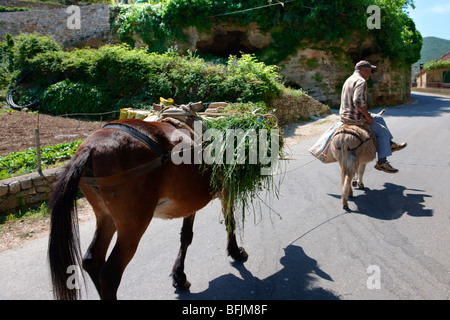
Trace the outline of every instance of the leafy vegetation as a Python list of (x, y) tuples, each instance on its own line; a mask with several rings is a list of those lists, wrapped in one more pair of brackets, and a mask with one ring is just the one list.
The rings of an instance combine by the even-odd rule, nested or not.
[[(277, 67), (258, 62), (254, 55), (243, 55), (240, 59), (232, 56), (223, 64), (215, 64), (208, 62), (192, 53), (182, 56), (172, 50), (162, 54), (150, 53), (143, 49), (132, 49), (125, 45), (109, 45), (96, 49), (85, 48), (68, 52), (63, 50), (52, 40), (32, 35), (20, 35), (1, 44), (2, 64), (14, 76), (25, 70), (34, 70), (26, 80), (31, 86), (23, 85), (19, 93), (20, 103), (24, 104), (37, 98), (42, 98), (41, 111), (53, 114), (61, 114), (77, 112), (96, 112), (114, 110), (125, 107), (134, 107), (147, 108), (161, 96), (172, 97), (176, 103), (185, 103), (191, 101), (263, 102), (268, 103), (280, 93), (280, 82)], [(51, 80), (56, 83), (49, 85)]]
[[(5, 156), (0, 156), (0, 180), (19, 175), (34, 172), (37, 167), (37, 157), (35, 148), (29, 148), (28, 150), (22, 151), (14, 152)], [(74, 142), (58, 144), (54, 146), (47, 146), (41, 147), (41, 162), (44, 168), (48, 168), (71, 158), (82, 141), (80, 140)]]
[(18, 7), (7, 7), (0, 5), (0, 12), (12, 12), (25, 11), (29, 11), (33, 9)]
[[(246, 1), (230, 0), (224, 1), (202, 0), (149, 0), (148, 4), (116, 7), (113, 28), (122, 40), (132, 46), (136, 43), (132, 36), (136, 32), (152, 51), (164, 51), (175, 43), (185, 40), (182, 29), (193, 25), (202, 31), (208, 31), (213, 23), (230, 22), (240, 25), (245, 25), (255, 21), (264, 32), (270, 33), (274, 40), (270, 48), (258, 54), (269, 64), (278, 63), (307, 42), (309, 46), (316, 43), (330, 47), (332, 52), (341, 50), (341, 40), (348, 41), (356, 31), (363, 37), (372, 36), (379, 50), (392, 58), (407, 65), (419, 60), (422, 41), (420, 33), (415, 29), (414, 23), (405, 11), (410, 7), (414, 7), (413, 0), (350, 0), (344, 1), (312, 0), (279, 2), (270, 0), (254, 0)], [(367, 15), (366, 10), (369, 5), (378, 5), (381, 10), (382, 28), (378, 30), (369, 30), (366, 25)]]
[[(5, 216), (0, 216), (0, 233), (4, 231), (10, 225), (15, 222), (24, 220), (29, 222), (38, 219), (45, 217), (49, 217), (50, 213), (48, 209), (48, 204), (44, 201), (39, 207), (22, 210), (18, 210), (17, 212), (13, 212)], [(27, 237), (31, 234), (26, 233), (21, 236), (23, 237)]]
[(242, 226), (245, 219), (246, 209), (252, 204), (260, 191), (265, 190), (278, 197), (278, 186), (271, 174), (262, 174), (262, 168), (275, 170), (279, 160), (282, 156), (283, 138), (277, 133), (273, 131), (276, 143), (273, 143), (271, 134), (276, 124), (272, 118), (254, 115), (249, 111), (258, 109), (262, 113), (267, 112), (262, 105), (254, 104), (246, 104), (237, 107), (238, 113), (232, 116), (206, 120), (207, 125), (210, 131), (216, 133), (209, 137), (204, 137), (203, 153), (215, 160), (203, 165), (202, 172), (207, 171), (212, 173), (210, 184), (214, 191), (222, 190), (226, 191), (222, 200), (228, 210), (227, 214), (231, 214), (233, 209), (236, 218), (238, 211), (242, 211)]
[(441, 61), (431, 61), (424, 65), (424, 69), (426, 70), (430, 70), (444, 68), (450, 68), (450, 61), (445, 61), (439, 60)]

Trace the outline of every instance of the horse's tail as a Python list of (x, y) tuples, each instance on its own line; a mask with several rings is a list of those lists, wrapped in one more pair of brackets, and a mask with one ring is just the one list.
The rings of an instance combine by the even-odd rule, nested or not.
[(76, 278), (72, 279), (72, 273), (80, 271), (81, 263), (81, 253), (78, 226), (76, 207), (75, 203), (78, 191), (78, 184), (84, 168), (90, 157), (92, 151), (88, 148), (83, 148), (73, 158), (64, 171), (57, 182), (49, 203), (51, 214), (51, 229), (49, 239), (48, 253), (54, 297), (58, 299), (71, 300), (76, 300), (80, 295), (79, 286), (73, 284), (73, 280), (77, 281), (79, 275), (75, 274)]

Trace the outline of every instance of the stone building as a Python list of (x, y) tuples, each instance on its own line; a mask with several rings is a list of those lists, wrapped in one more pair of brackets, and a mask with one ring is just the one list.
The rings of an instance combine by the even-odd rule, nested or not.
[[(421, 64), (419, 72), (415, 74), (417, 81), (417, 88), (446, 88), (450, 89), (450, 67), (434, 68), (436, 69), (427, 70), (423, 68)], [(450, 51), (440, 57), (435, 61), (450, 61)]]

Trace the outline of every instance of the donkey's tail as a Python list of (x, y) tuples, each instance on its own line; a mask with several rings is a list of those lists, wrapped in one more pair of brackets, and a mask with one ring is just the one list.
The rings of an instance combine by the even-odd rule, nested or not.
[(57, 182), (49, 203), (51, 214), (51, 229), (49, 239), (48, 253), (54, 297), (57, 299), (74, 300), (80, 297), (80, 287), (73, 281), (78, 281), (80, 275), (74, 274), (72, 277), (71, 273), (79, 271), (81, 267), (81, 255), (76, 206), (75, 202), (78, 191), (78, 184), (84, 168), (90, 157), (92, 151), (88, 148), (84, 148), (79, 150), (67, 166)]
[(347, 144), (342, 144), (341, 147), (341, 159), (342, 163), (341, 168), (341, 174), (342, 184), (344, 184), (344, 181), (346, 176), (353, 177), (355, 173), (355, 164), (357, 160), (356, 157), (356, 150), (349, 149)]

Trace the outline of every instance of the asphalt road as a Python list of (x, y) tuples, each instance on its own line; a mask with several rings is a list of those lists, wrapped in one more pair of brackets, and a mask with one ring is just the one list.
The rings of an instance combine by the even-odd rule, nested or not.
[[(414, 103), (389, 109), (384, 116), (397, 142), (408, 141), (408, 147), (389, 158), (393, 166), (400, 170), (399, 174), (391, 175), (377, 171), (369, 163), (365, 177), (366, 190), (356, 190), (349, 204), (351, 212), (342, 211), (340, 203), (340, 172), (337, 164), (323, 164), (311, 157), (307, 150), (316, 141), (317, 137), (290, 148), (291, 157), (296, 159), (285, 163), (285, 174), (275, 177), (282, 180), (279, 200), (260, 195), (265, 200), (253, 215), (248, 215), (240, 239), (250, 256), (246, 263), (234, 263), (226, 254), (226, 234), (220, 213), (219, 201), (213, 201), (197, 214), (194, 229), (194, 239), (186, 258), (186, 274), (192, 285), (188, 292), (180, 292), (173, 289), (169, 275), (178, 250), (181, 220), (153, 220), (143, 238), (135, 256), (125, 271), (118, 294), (118, 299), (209, 299), (348, 299), (450, 299), (449, 213), (450, 167), (450, 98), (413, 93)], [(14, 249), (0, 253), (0, 299), (52, 299), (47, 260), (47, 238), (41, 238)], [(87, 247), (93, 233), (96, 221), (91, 220), (80, 225), (83, 250)], [(87, 299), (98, 299), (97, 293), (88, 279)]]

